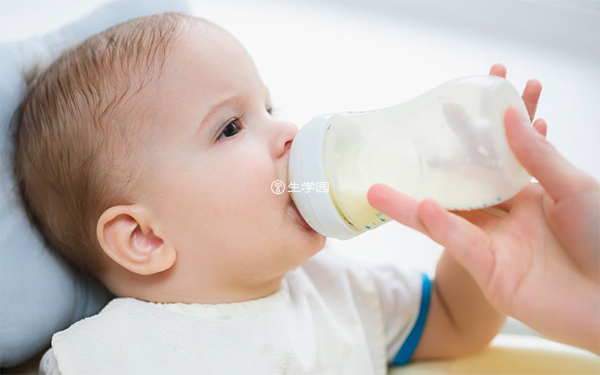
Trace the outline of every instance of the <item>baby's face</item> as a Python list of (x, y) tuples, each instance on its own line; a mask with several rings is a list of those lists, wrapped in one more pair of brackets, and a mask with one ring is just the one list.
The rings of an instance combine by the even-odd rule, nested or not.
[(289, 211), (291, 197), (287, 192), (277, 196), (271, 189), (272, 181), (281, 180), (288, 185), (288, 162), (291, 144), (298, 130), (294, 124), (275, 118), (269, 113), (271, 106), (269, 94), (249, 56), (237, 41), (224, 31), (211, 27), (204, 32), (193, 31), (176, 41), (175, 50), (165, 65), (163, 72), (141, 103), (148, 112), (154, 130), (147, 152), (151, 174), (143, 182), (139, 204), (147, 210), (151, 221), (164, 242), (176, 250), (177, 258), (172, 270), (186, 275), (192, 283), (203, 290), (213, 288), (232, 291), (242, 285), (249, 288), (279, 278), (287, 271), (295, 268), (324, 247), (325, 237), (298, 224)]

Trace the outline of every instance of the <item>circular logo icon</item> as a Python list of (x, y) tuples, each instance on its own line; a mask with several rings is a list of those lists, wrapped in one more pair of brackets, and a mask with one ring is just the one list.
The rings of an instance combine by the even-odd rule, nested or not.
[(275, 180), (271, 185), (271, 189), (273, 192), (274, 193), (278, 195), (283, 193), (285, 190), (285, 184), (280, 180)]

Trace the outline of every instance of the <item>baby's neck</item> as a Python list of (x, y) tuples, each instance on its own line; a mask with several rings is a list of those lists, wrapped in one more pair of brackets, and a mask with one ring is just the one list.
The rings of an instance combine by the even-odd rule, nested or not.
[(281, 286), (283, 275), (270, 280), (252, 285), (220, 285), (216, 287), (189, 286), (193, 283), (183, 283), (179, 280), (169, 279), (168, 275), (153, 275), (153, 277), (142, 277), (131, 274), (127, 275), (112, 275), (101, 281), (116, 295), (120, 297), (131, 297), (146, 301), (162, 303), (183, 303), (216, 304), (242, 302), (264, 298), (277, 292)]

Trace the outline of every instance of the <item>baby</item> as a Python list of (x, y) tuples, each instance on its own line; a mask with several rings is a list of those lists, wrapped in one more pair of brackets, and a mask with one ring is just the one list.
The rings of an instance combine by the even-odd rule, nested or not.
[(454, 357), (481, 349), (499, 332), (505, 318), (491, 307), (469, 275), (444, 253), (433, 282), (419, 273), (405, 272), (394, 266), (371, 266), (322, 250), (327, 239), (307, 226), (286, 194), (276, 195), (269, 189), (274, 180), (286, 181), (290, 147), (298, 130), (294, 124), (272, 117), (269, 93), (246, 51), (228, 32), (205, 20), (181, 14), (166, 13), (133, 20), (116, 26), (90, 38), (64, 54), (32, 81), (20, 112), (14, 163), (22, 196), (32, 219), (48, 244), (81, 271), (97, 278), (117, 296), (97, 315), (78, 322), (53, 336), (51, 358), (61, 374), (170, 373), (250, 374), (385, 374), (388, 364), (405, 364), (411, 359)]

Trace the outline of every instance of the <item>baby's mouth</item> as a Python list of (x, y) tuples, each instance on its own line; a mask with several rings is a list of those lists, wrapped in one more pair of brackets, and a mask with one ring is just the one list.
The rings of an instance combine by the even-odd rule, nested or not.
[(291, 201), (290, 199), (290, 204), (288, 205), (287, 214), (300, 226), (305, 229), (311, 231), (315, 232), (314, 231), (305, 220), (300, 213), (292, 199)]

